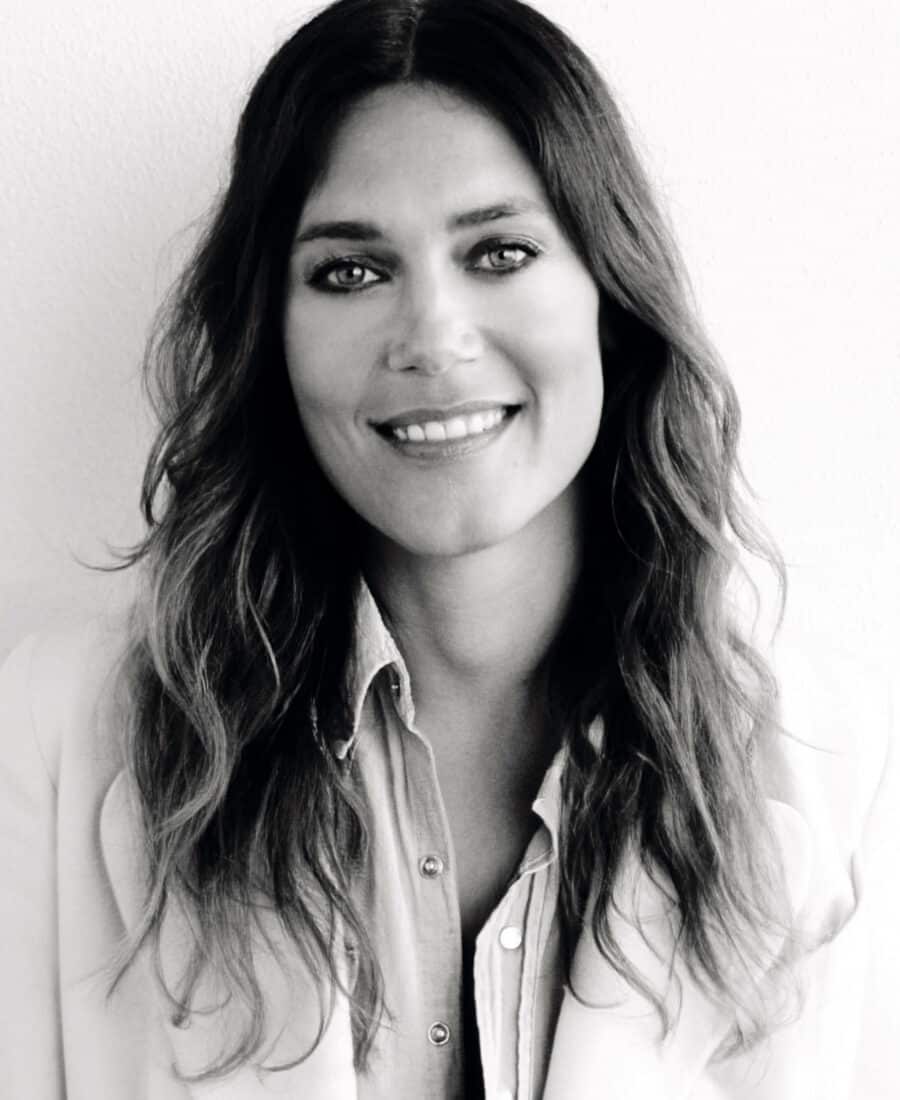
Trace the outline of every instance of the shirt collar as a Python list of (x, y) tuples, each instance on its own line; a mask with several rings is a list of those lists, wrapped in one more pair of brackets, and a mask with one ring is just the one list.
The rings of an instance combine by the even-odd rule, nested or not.
[(397, 709), (404, 722), (411, 726), (414, 721), (414, 709), (408, 669), (367, 583), (361, 578), (355, 601), (355, 626), (351, 650), (345, 672), (348, 696), (352, 709), (352, 729), (349, 738), (334, 740), (333, 747), (334, 754), (343, 761), (353, 749), (360, 732), (363, 710), (374, 681), (383, 670), (388, 670)]
[[(532, 810), (544, 825), (549, 843), (527, 851), (519, 873), (527, 873), (538, 870), (547, 863), (558, 858), (559, 846), (559, 833), (561, 818), (562, 774), (566, 763), (567, 748), (563, 745), (556, 753), (542, 780), (538, 793), (532, 805)], [(599, 752), (603, 737), (603, 722), (599, 717), (592, 722), (588, 732), (588, 738), (595, 750)]]
[[(353, 751), (360, 733), (362, 713), (376, 677), (387, 669), (398, 713), (408, 727), (414, 727), (415, 714), (409, 671), (367, 583), (361, 578), (355, 604), (355, 628), (352, 647), (346, 671), (348, 695), (352, 707), (353, 723), (350, 738), (333, 741), (333, 752), (342, 761)], [(558, 750), (545, 774), (532, 808), (545, 825), (550, 836), (553, 858), (558, 854), (558, 835), (561, 810), (561, 779), (567, 753), (564, 747)], [(595, 749), (599, 751), (603, 736), (603, 721), (598, 718), (591, 725), (588, 736)]]

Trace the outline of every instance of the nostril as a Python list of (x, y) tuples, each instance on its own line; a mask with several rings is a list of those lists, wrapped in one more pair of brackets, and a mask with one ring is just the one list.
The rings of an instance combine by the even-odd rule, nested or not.
[(398, 372), (414, 370), (429, 374), (440, 373), (459, 363), (470, 362), (481, 356), (483, 341), (477, 330), (468, 325), (456, 324), (441, 326), (419, 333), (415, 337), (397, 341), (389, 346), (386, 355), (387, 369)]
[(479, 334), (473, 329), (466, 329), (460, 334), (459, 341), (461, 354), (466, 358), (470, 359), (474, 358), (481, 353), (482, 347), (482, 342)]
[(416, 369), (416, 362), (417, 356), (413, 354), (407, 344), (399, 344), (389, 347), (386, 357), (388, 369), (392, 371), (400, 371)]

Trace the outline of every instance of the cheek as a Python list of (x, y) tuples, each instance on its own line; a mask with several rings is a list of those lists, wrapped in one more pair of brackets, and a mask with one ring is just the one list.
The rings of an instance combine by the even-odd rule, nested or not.
[(563, 276), (547, 282), (545, 290), (513, 337), (519, 349), (519, 360), (527, 365), (529, 380), (540, 402), (562, 402), (589, 416), (598, 416), (603, 390), (599, 327), (599, 296), (593, 283), (580, 271), (576, 278)]
[(319, 344), (315, 355), (306, 352), (302, 339), (286, 340), (285, 353), (290, 383), (298, 415), (299, 425), (321, 469), (339, 492), (348, 475), (358, 461), (356, 457), (358, 434), (355, 430), (356, 405), (352, 378), (345, 376), (341, 370), (342, 356), (333, 357)]
[(324, 422), (340, 423), (351, 417), (357, 405), (362, 347), (354, 347), (354, 341), (332, 325), (325, 327), (317, 324), (314, 316), (305, 311), (301, 322), (295, 311), (289, 309), (286, 314), (284, 330), (284, 348), (290, 383), (304, 426), (315, 429)]

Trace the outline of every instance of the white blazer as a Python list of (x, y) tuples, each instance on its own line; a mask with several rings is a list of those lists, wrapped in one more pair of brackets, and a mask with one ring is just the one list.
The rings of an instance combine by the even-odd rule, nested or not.
[[(187, 1085), (172, 1075), (172, 1064), (203, 1064), (202, 1047), (222, 1024), (216, 1017), (183, 1031), (175, 1027), (146, 965), (139, 960), (110, 997), (109, 964), (139, 909), (144, 881), (139, 824), (121, 756), (125, 711), (111, 684), (124, 639), (122, 628), (96, 623), (29, 638), (14, 651), (0, 673), (0, 850), (4, 883), (0, 913), (0, 1093), (16, 1100), (260, 1100), (277, 1095), (307, 1100), (357, 1100), (349, 1014), (340, 1003), (322, 1043), (310, 1059), (285, 1073), (260, 1075), (249, 1067), (209, 1084)], [(689, 985), (679, 1023), (663, 1044), (644, 1011), (596, 1014), (566, 994), (557, 1025), (544, 1100), (849, 1100), (862, 1001), (866, 908), (861, 856), (864, 828), (888, 761), (888, 702), (870, 688), (841, 691), (842, 674), (813, 674), (795, 662), (782, 670), (785, 736), (770, 769), (768, 796), (785, 851), (795, 905), (801, 925), (839, 931), (805, 966), (806, 1006), (798, 1021), (777, 1033), (762, 1049), (718, 1066), (708, 1062), (728, 1023)], [(587, 938), (576, 950), (576, 987), (603, 995), (620, 984)], [(303, 1005), (302, 973), (291, 974), (291, 1005)], [(305, 1031), (311, 1021), (297, 1018), (291, 1032)], [(276, 974), (271, 988), (286, 987)]]

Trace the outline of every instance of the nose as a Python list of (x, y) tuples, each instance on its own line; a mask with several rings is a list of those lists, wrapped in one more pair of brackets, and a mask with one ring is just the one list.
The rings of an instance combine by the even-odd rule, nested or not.
[(462, 298), (433, 278), (410, 288), (402, 305), (398, 325), (388, 343), (385, 365), (392, 371), (416, 371), (429, 375), (437, 375), (458, 364), (476, 360), (482, 353), (483, 341), (477, 324)]

